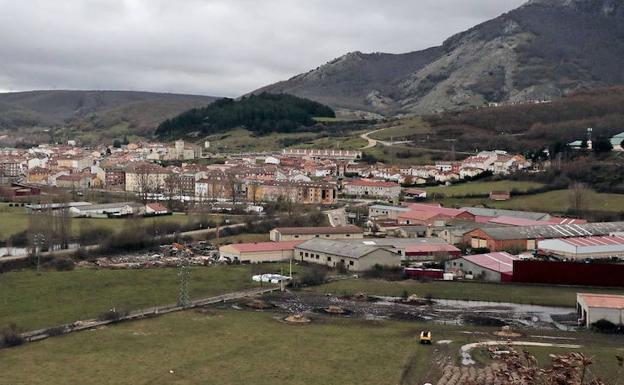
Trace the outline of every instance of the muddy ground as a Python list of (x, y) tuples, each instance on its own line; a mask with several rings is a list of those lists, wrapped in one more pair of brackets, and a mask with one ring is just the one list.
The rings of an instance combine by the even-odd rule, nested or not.
[(371, 320), (388, 320), (430, 322), (444, 324), (500, 327), (506, 325), (514, 327), (525, 327), (543, 329), (571, 330), (575, 328), (576, 320), (576, 315), (573, 308), (564, 308), (484, 302), (440, 300), (434, 300), (430, 302), (422, 300), (407, 302), (400, 298), (388, 297), (340, 297), (304, 292), (276, 292), (263, 297), (264, 300), (275, 306), (273, 310), (279, 311), (290, 314), (298, 313), (317, 314), (324, 314), (324, 309), (334, 305), (346, 310), (345, 314), (333, 315), (339, 317), (347, 317)]

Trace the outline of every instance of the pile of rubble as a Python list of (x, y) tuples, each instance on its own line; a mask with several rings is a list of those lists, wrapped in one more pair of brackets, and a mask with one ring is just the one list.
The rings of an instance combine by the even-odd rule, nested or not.
[(210, 243), (205, 241), (186, 244), (174, 243), (170, 245), (164, 245), (160, 246), (158, 252), (129, 254), (111, 256), (98, 258), (94, 263), (99, 267), (115, 269), (135, 269), (161, 267), (176, 267), (185, 259), (187, 264), (193, 266), (204, 266), (220, 263), (218, 249), (217, 247)]

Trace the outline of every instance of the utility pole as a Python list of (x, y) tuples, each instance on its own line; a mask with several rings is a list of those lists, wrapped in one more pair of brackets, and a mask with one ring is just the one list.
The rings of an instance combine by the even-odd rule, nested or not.
[(41, 233), (36, 233), (33, 237), (33, 241), (35, 249), (36, 263), (36, 269), (37, 275), (41, 275), (40, 268), (40, 259), (41, 249), (45, 243), (45, 236)]
[(189, 256), (187, 250), (182, 250), (180, 256), (178, 264), (179, 268), (178, 276), (180, 281), (179, 282), (179, 290), (178, 305), (185, 308), (190, 306), (191, 302), (189, 288), (190, 279)]

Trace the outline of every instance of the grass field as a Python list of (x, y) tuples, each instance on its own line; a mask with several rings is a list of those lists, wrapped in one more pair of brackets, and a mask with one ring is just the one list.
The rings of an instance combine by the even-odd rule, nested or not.
[(576, 292), (588, 292), (624, 294), (624, 289), (620, 290), (567, 287), (554, 287), (505, 284), (501, 285), (471, 282), (444, 282), (440, 281), (423, 283), (412, 280), (393, 282), (381, 280), (359, 279), (352, 279), (334, 282), (310, 289), (317, 292), (341, 295), (350, 295), (361, 292), (373, 295), (402, 296), (406, 291), (408, 295), (415, 294), (422, 297), (430, 295), (434, 298), (443, 299), (474, 300), (482, 301), (505, 302), (551, 306), (574, 307), (576, 302)]
[[(23, 271), (0, 274), (0, 329), (12, 322), (27, 330), (94, 317), (113, 307), (120, 309), (133, 310), (159, 305), (171, 304), (177, 301), (179, 280), (177, 269), (163, 269), (142, 270), (111, 270), (79, 269), (68, 272), (45, 272), (38, 276), (35, 272)], [(262, 269), (262, 272), (280, 272), (281, 265), (261, 265), (264, 267), (240, 266), (198, 267), (191, 270), (191, 298), (201, 298), (255, 286), (251, 281), (252, 269)]]
[(479, 194), (488, 194), (492, 191), (508, 191), (515, 190), (523, 192), (533, 189), (543, 187), (543, 184), (534, 182), (520, 181), (495, 181), (491, 182), (471, 182), (453, 185), (451, 186), (443, 186), (429, 187), (425, 189), (430, 197), (434, 197), (437, 194), (442, 194), (447, 197), (461, 196)]
[[(182, 385), (217, 384), (221, 385), (248, 384), (260, 385), (279, 384), (305, 385), (380, 384), (416, 385), (428, 382), (435, 383), (440, 375), (440, 364), (457, 364), (459, 347), (466, 343), (492, 339), (490, 328), (469, 328), (477, 334), (464, 334), (465, 327), (407, 322), (371, 321), (324, 317), (304, 326), (289, 325), (279, 321), (275, 313), (226, 310), (212, 310), (207, 314), (191, 311), (170, 314), (155, 319), (124, 323), (38, 342), (0, 351), (0, 370), (4, 384), (52, 385), (78, 384), (93, 385), (178, 384)], [(584, 346), (582, 351), (597, 355), (596, 374), (612, 380), (619, 371), (612, 353), (621, 353), (623, 338), (581, 333), (539, 332), (544, 335), (571, 337)], [(417, 343), (418, 332), (424, 329), (433, 331), (434, 340), (449, 340), (445, 345), (424, 346)], [(543, 354), (551, 352), (564, 353), (557, 349), (544, 349)]]
[[(141, 218), (129, 220), (125, 219), (78, 218), (72, 219), (72, 233), (77, 236), (81, 229), (87, 227), (100, 228), (106, 228), (117, 232), (127, 227), (126, 224), (130, 221), (138, 221), (131, 223), (136, 223), (141, 226), (149, 226), (155, 223), (174, 223), (182, 225), (187, 223), (194, 218), (188, 215), (176, 214), (176, 215), (146, 218)], [(10, 207), (6, 204), (2, 203), (0, 206), (0, 240), (5, 240), (11, 236), (26, 230), (29, 222), (28, 215), (24, 208)], [(213, 215), (214, 219), (221, 219), (222, 215)]]
[(428, 124), (424, 122), (419, 118), (408, 118), (399, 120), (396, 124), (370, 135), (370, 137), (377, 140), (390, 141), (392, 140), (399, 141), (408, 136), (418, 134), (425, 134), (431, 132), (431, 129)]
[(280, 150), (286, 147), (309, 148), (334, 148), (355, 150), (365, 146), (367, 142), (359, 137), (360, 133), (354, 132), (345, 137), (340, 136), (338, 137), (328, 136), (321, 133), (304, 132), (298, 133), (274, 133), (258, 136), (247, 130), (241, 129), (235, 129), (223, 134), (213, 135), (207, 138), (211, 143), (211, 148), (217, 151), (242, 152), (250, 151), (254, 152), (259, 151), (275, 151)]
[[(438, 200), (447, 207), (476, 206), (481, 205), (486, 207), (532, 211), (555, 213), (564, 213), (571, 207), (570, 190), (556, 190), (538, 194), (515, 197), (508, 201), (496, 202), (483, 198), (471, 198), (463, 199), (447, 198)], [(600, 193), (589, 191), (587, 194), (587, 209), (591, 211), (600, 211), (616, 213), (624, 212), (624, 194), (614, 194)]]

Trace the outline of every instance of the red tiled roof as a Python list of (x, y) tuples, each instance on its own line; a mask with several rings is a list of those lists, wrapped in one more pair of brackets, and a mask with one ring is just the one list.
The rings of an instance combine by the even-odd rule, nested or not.
[(247, 243), (234, 244), (228, 245), (240, 252), (265, 252), (276, 251), (293, 250), (295, 247), (304, 242), (305, 241), (299, 240), (298, 241), (276, 242), (269, 242)]
[(347, 184), (349, 185), (367, 187), (399, 187), (399, 183), (380, 181), (365, 179), (356, 179), (358, 180), (349, 181)]
[(437, 215), (441, 215), (451, 217), (455, 217), (462, 214), (467, 212), (464, 210), (448, 208), (445, 208), (438, 205), (432, 205), (416, 203), (412, 203), (407, 206), (413, 211), (421, 211), (425, 212), (434, 213)]
[(518, 260), (518, 257), (517, 257), (505, 252), (497, 252), (493, 253), (466, 256), (462, 257), (464, 259), (481, 267), (498, 272), (503, 273), (511, 273), (513, 270), (513, 261)]
[(166, 207), (159, 203), (148, 203), (150, 204), (145, 205), (151, 209), (151, 210), (159, 212), (162, 211), (167, 212), (168, 210)]
[(597, 308), (624, 309), (624, 296), (620, 295), (596, 294), (579, 293), (578, 297), (584, 301), (587, 306)]

